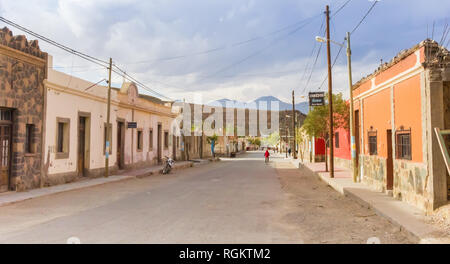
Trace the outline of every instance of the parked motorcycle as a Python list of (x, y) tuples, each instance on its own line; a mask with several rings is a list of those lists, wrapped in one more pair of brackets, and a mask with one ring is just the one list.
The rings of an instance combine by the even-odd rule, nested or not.
[(169, 174), (172, 169), (175, 161), (169, 157), (166, 156), (165, 159), (165, 163), (164, 167), (162, 171), (163, 174)]

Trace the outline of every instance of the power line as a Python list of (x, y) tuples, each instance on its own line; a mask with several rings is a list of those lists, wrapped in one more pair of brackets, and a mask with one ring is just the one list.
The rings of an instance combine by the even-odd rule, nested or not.
[(168, 61), (187, 58), (189, 57), (207, 54), (224, 50), (233, 47), (244, 45), (259, 40), (263, 39), (276, 34), (287, 30), (312, 18), (306, 18), (289, 25), (283, 27), (279, 29), (273, 31), (261, 36), (257, 36), (252, 38), (241, 41), (235, 42), (226, 46), (223, 46), (206, 50), (183, 55), (167, 57), (160, 58), (151, 60), (147, 60), (135, 62), (127, 63), (122, 63), (122, 65), (126, 65), (143, 64), (161, 61)]
[(217, 75), (218, 74), (226, 71), (250, 59), (262, 53), (274, 45), (280, 40), (290, 36), (297, 32), (299, 30), (310, 24), (317, 16), (313, 16), (315, 17), (309, 17), (311, 18), (304, 20), (307, 21), (307, 22), (299, 26), (285, 35), (274, 40), (266, 46), (263, 48), (247, 56), (240, 60), (236, 61), (233, 63), (229, 65), (224, 67), (213, 73), (208, 75), (198, 81), (202, 81)]
[[(173, 101), (171, 98), (163, 95), (150, 88), (146, 85), (135, 78), (131, 76), (123, 70), (116, 65), (113, 65), (117, 70), (112, 69), (112, 71), (126, 79), (133, 82), (145, 90), (161, 98), (169, 99), (169, 101)], [(160, 83), (164, 85), (166, 84)]]
[(340, 12), (351, 0), (347, 0), (334, 14), (332, 14), (330, 18), (332, 18)]
[[(354, 28), (351, 32), (350, 34), (353, 34), (359, 27), (366, 18), (370, 13), (378, 2), (378, 0), (374, 0), (374, 2), (370, 8), (368, 10), (363, 17), (359, 22)], [(341, 44), (338, 52), (331, 67), (333, 68), (344, 46), (345, 40), (341, 43)], [(319, 87), (319, 91), (323, 86), (328, 77), (328, 73), (325, 78)]]
[[(5, 17), (0, 17), (0, 21), (1, 21), (35, 37), (42, 40), (67, 52), (80, 57), (86, 60), (101, 66), (107, 69), (109, 63), (105, 61), (75, 50), (71, 48), (50, 39), (32, 31), (11, 21), (4, 18)], [(115, 67), (123, 73), (119, 73), (113, 69), (110, 69), (117, 74), (121, 75), (121, 76), (130, 80), (138, 84), (144, 89), (163, 98), (170, 99), (170, 98), (159, 93), (146, 86), (146, 85), (134, 78), (116, 66)], [(67, 68), (72, 68), (76, 67), (72, 65), (73, 66)]]
[(378, 2), (380, 0), (374, 0), (374, 3), (372, 5), (361, 20), (359, 22), (351, 32), (352, 35), (358, 28), (369, 14)]
[(59, 48), (73, 54), (78, 56), (93, 63), (97, 64), (101, 66), (107, 67), (107, 62), (103, 60), (94, 57), (78, 51), (59, 43), (41, 35), (30, 30), (11, 21), (3, 17), (0, 17), (0, 21), (1, 21), (18, 29), (41, 40)]

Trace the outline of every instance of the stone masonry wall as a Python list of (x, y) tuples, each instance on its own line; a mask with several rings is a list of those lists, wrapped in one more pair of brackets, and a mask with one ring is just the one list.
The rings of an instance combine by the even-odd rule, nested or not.
[(427, 207), (428, 201), (431, 201), (432, 197), (430, 193), (428, 192), (429, 188), (427, 185), (427, 175), (428, 177), (427, 169), (425, 164), (412, 162), (403, 160), (394, 160), (394, 186), (393, 195), (397, 198), (419, 207), (425, 211)]
[[(13, 110), (12, 145), (11, 161), (10, 184), (10, 189), (22, 190), (40, 187), (42, 154), (42, 144), (44, 97), (44, 87), (43, 82), (46, 77), (47, 64), (46, 63), (47, 54), (40, 51), (37, 40), (28, 42), (25, 36), (13, 36), (12, 32), (6, 28), (0, 29), (0, 107), (5, 107)], [(33, 142), (35, 146), (35, 152), (31, 154), (25, 153), (25, 144), (26, 124), (32, 124), (36, 127), (33, 132)]]
[(375, 156), (360, 155), (360, 162), (363, 166), (362, 178), (362, 182), (375, 189), (379, 191), (384, 191), (386, 184), (386, 159), (381, 157)]

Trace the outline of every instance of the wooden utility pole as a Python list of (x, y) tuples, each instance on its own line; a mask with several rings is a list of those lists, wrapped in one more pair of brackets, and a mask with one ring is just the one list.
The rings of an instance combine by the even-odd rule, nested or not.
[(326, 24), (327, 28), (326, 32), (327, 50), (328, 72), (328, 90), (329, 112), (329, 119), (330, 123), (329, 128), (329, 135), (330, 157), (330, 177), (334, 179), (334, 153), (333, 134), (334, 136), (333, 129), (333, 108), (332, 95), (333, 97), (332, 88), (332, 75), (331, 62), (330, 39), (330, 27), (329, 22), (330, 16), (329, 7), (327, 4), (326, 9)]
[(108, 71), (109, 69), (108, 89), (107, 102), (107, 116), (105, 141), (105, 177), (109, 177), (109, 155), (111, 138), (110, 137), (110, 131), (111, 127), (110, 120), (111, 97), (111, 83), (112, 63), (112, 58), (110, 58), (109, 66)]
[(353, 98), (352, 77), (351, 55), (350, 34), (350, 32), (347, 32), (347, 53), (348, 65), (348, 69), (350, 96), (350, 124), (351, 146), (351, 155), (352, 159), (353, 175), (353, 181), (356, 182), (358, 181), (358, 174), (357, 161), (356, 152), (355, 131), (354, 119), (353, 115), (354, 113)]
[(292, 122), (293, 132), (293, 149), (292, 147), (293, 153), (293, 158), (296, 159), (297, 159), (296, 150), (296, 129), (295, 125), (296, 121), (295, 103), (294, 94), (294, 89), (292, 92), (292, 98), (293, 116)]

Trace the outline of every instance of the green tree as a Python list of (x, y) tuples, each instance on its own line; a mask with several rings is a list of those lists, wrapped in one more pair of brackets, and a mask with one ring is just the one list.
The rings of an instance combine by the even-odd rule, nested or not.
[(279, 143), (280, 139), (280, 137), (279, 132), (275, 132), (271, 134), (263, 139), (264, 144), (274, 147), (275, 146)]
[[(311, 137), (324, 137), (328, 131), (330, 122), (329, 117), (329, 109), (327, 104), (323, 106), (315, 106), (308, 114), (306, 118), (302, 127), (306, 134)], [(349, 129), (349, 106), (347, 102), (343, 99), (342, 93), (337, 94), (333, 94), (332, 98), (333, 100), (333, 126), (336, 128), (340, 128)], [(329, 101), (329, 97), (327, 93), (326, 100)]]

